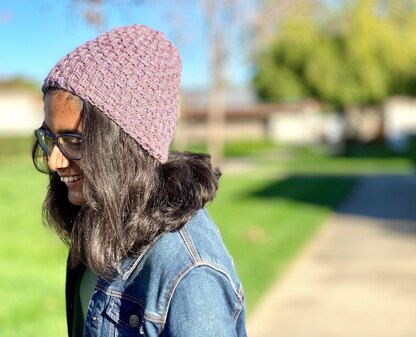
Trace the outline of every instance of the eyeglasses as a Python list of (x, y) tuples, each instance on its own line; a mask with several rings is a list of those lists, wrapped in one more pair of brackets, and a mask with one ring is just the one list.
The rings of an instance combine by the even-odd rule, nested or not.
[(49, 131), (41, 127), (35, 131), (35, 135), (38, 142), (41, 148), (46, 155), (50, 156), (55, 145), (57, 145), (62, 154), (66, 157), (71, 160), (80, 160), (81, 158), (82, 136), (77, 134), (63, 134), (56, 136)]

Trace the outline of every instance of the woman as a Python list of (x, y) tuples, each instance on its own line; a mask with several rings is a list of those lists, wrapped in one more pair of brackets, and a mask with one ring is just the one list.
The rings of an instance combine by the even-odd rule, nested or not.
[(45, 118), (43, 125), (35, 131), (36, 139), (33, 150), (33, 161), (38, 170), (49, 174), (50, 182), (43, 209), (45, 222), (54, 228), (63, 241), (69, 246), (66, 290), (68, 335), (73, 336), (246, 336), (244, 320), (245, 311), (243, 290), (234, 269), (232, 261), (223, 244), (218, 230), (204, 209), (205, 204), (214, 198), (220, 173), (211, 166), (209, 156), (189, 153), (167, 153), (177, 122), (181, 65), (178, 51), (162, 34), (140, 25), (112, 30), (79, 47), (65, 57), (51, 70), (43, 85)]

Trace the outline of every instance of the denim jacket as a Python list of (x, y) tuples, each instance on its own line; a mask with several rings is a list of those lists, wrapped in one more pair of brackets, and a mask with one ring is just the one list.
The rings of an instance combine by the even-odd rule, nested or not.
[[(222, 337), (237, 336), (246, 337), (245, 324), (245, 309), (243, 289), (235, 271), (232, 259), (225, 248), (217, 228), (205, 210), (200, 210), (182, 229), (162, 235), (137, 258), (129, 258), (122, 261), (117, 268), (118, 274), (116, 278), (110, 281), (99, 277), (89, 305), (84, 328), (84, 337), (113, 336), (133, 336)], [(79, 270), (67, 270), (67, 312), (69, 337), (71, 336), (74, 290), (74, 284)]]

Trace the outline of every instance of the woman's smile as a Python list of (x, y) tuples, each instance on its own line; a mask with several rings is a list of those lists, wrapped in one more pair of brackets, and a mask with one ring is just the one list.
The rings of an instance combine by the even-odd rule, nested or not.
[[(76, 100), (68, 92), (60, 90), (53, 90), (46, 93), (44, 101), (45, 119), (44, 123), (53, 134), (58, 135), (68, 133), (73, 133), (80, 134), (81, 130), (81, 108)], [(82, 188), (83, 177), (81, 167), (81, 160), (71, 160), (62, 153), (59, 147), (55, 145), (49, 155), (48, 161), (48, 165), (51, 170), (57, 172), (61, 180), (66, 186), (68, 190), (68, 198), (71, 203), (75, 205), (81, 205), (85, 204)]]
[(74, 182), (74, 183), (80, 180), (83, 177), (80, 175), (73, 175), (69, 176), (62, 176), (60, 177), (62, 182), (66, 182), (64, 183), (70, 182)]
[(60, 179), (66, 186), (68, 190), (68, 198), (71, 203), (77, 205), (82, 205), (84, 202), (82, 187), (83, 181), (83, 176), (80, 174), (76, 174), (72, 175), (60, 175)]

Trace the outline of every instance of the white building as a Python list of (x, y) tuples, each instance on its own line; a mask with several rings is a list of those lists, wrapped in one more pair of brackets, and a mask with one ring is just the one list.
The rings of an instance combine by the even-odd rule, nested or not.
[(7, 90), (5, 91), (0, 91), (0, 136), (31, 135), (34, 129), (40, 126), (43, 120), (43, 105), (41, 96), (25, 91), (12, 91)]
[(384, 130), (386, 139), (392, 147), (398, 150), (406, 150), (410, 136), (416, 136), (416, 99), (407, 97), (391, 97), (386, 103), (384, 107)]

